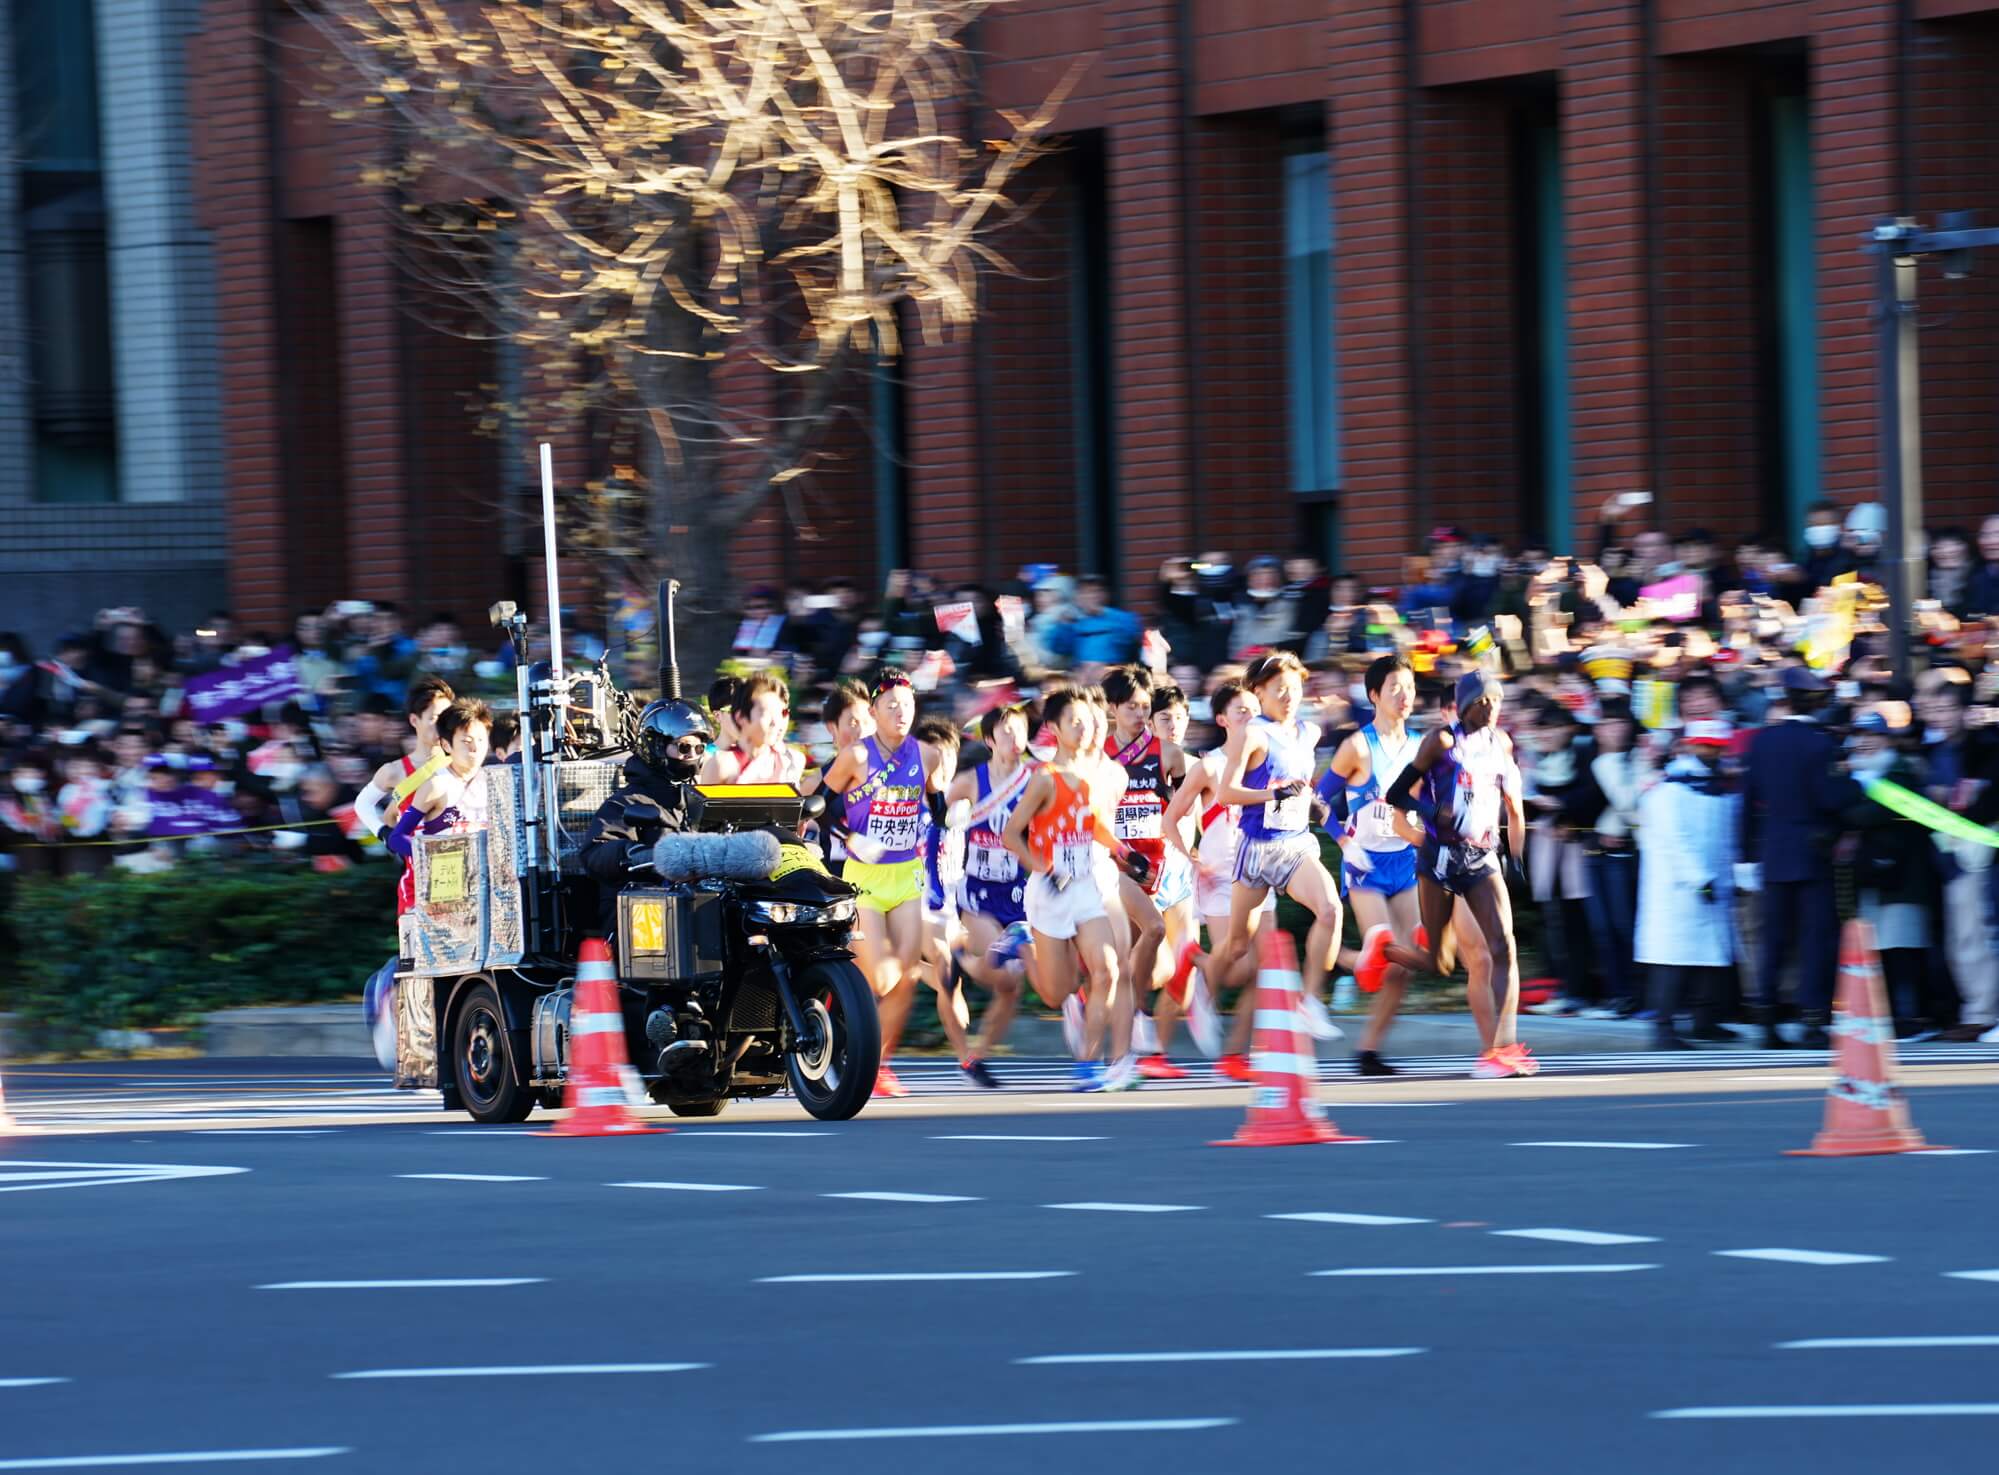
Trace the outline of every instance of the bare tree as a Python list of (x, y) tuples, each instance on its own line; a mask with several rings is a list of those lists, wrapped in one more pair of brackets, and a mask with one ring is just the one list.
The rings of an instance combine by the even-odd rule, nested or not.
[(544, 433), (590, 420), (611, 478), (593, 482), (576, 523), (590, 546), (628, 577), (675, 576), (685, 583), (695, 670), (727, 648), (718, 617), (733, 607), (732, 537), (774, 497), (783, 500), (794, 534), (811, 535), (802, 496), (831, 421), (874, 365), (900, 356), (907, 321), (929, 341), (966, 329), (977, 315), (981, 273), (1008, 268), (988, 238), (1017, 211), (1007, 191), (1041, 152), (1066, 82), (1031, 115), (1001, 115), (998, 139), (970, 139), (968, 30), (997, 0), (320, 0), (302, 9), (331, 43), (334, 82), (327, 99), (343, 118), (374, 118), (397, 130), (396, 165), (370, 167), (366, 181), (392, 189), (427, 287), (451, 305), (439, 319), (510, 346), (520, 387), (486, 406)]

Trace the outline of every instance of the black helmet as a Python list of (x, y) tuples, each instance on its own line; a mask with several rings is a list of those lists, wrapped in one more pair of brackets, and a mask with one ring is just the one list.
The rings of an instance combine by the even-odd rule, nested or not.
[(714, 739), (714, 731), (704, 712), (684, 700), (664, 699), (651, 702), (640, 715), (633, 752), (639, 761), (658, 775), (680, 781), (691, 781), (699, 772), (706, 746)]

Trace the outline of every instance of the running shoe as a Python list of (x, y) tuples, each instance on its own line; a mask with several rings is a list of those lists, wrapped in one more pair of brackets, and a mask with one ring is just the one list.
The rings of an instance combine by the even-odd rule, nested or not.
[(1136, 1056), (1128, 1054), (1106, 1068), (1102, 1074), (1100, 1090), (1107, 1093), (1136, 1090), (1141, 1084), (1140, 1072)]
[(961, 1073), (974, 1086), (987, 1090), (995, 1090), (1002, 1088), (1002, 1083), (991, 1071), (983, 1060), (976, 1057), (960, 1066)]
[(1510, 1057), (1503, 1055), (1497, 1048), (1483, 1052), (1469, 1073), (1473, 1079), (1493, 1079), (1510, 1078), (1517, 1074)]
[(1387, 949), (1393, 938), (1393, 929), (1385, 924), (1367, 929), (1353, 974), (1361, 990), (1368, 993), (1375, 993), (1382, 987), (1389, 964)]
[(1999, 1024), (1995, 1024), (1993, 1027), (1979, 1036), (1978, 1042), (1986, 1044), (1999, 1044)]
[(988, 958), (999, 966), (1007, 966), (1016, 962), (1032, 941), (1031, 931), (1024, 922), (1014, 922), (1005, 929), (988, 950)]
[(1579, 1017), (1585, 1020), (1596, 1021), (1604, 1021), (1620, 1019), (1624, 1017), (1615, 1006), (1588, 1006), (1580, 1011)]
[(1149, 1080), (1178, 1080), (1187, 1079), (1189, 1074), (1186, 1070), (1172, 1063), (1163, 1053), (1153, 1053), (1138, 1059), (1136, 1068), (1139, 1076)]
[(1081, 993), (1076, 993), (1064, 1000), (1061, 1010), (1065, 1044), (1072, 1056), (1080, 1058), (1084, 1052), (1086, 1034), (1085, 1007)]
[(1143, 1011), (1138, 1011), (1134, 1014), (1132, 1030), (1132, 1048), (1135, 1053), (1148, 1056), (1160, 1053), (1160, 1044), (1156, 1025), (1151, 1015)]
[(1370, 1050), (1359, 1050), (1355, 1057), (1357, 1075), (1378, 1077), (1396, 1075), (1400, 1073), (1397, 1068), (1383, 1060), (1378, 1052)]
[(1513, 1067), (1513, 1074), (1524, 1077), (1536, 1075), (1541, 1067), (1529, 1048), (1524, 1043), (1516, 1041), (1513, 1045), (1499, 1047), (1498, 1051)]
[(1216, 1070), (1219, 1075), (1238, 1082), (1255, 1083), (1256, 1077), (1248, 1056), (1243, 1054), (1229, 1054), (1223, 1056), (1217, 1061)]
[(1186, 1003), (1190, 975), (1194, 975), (1194, 959), (1199, 950), (1198, 937), (1191, 937), (1183, 941), (1176, 955), (1174, 968), (1165, 986), (1170, 995), (1178, 1002)]
[(1105, 1072), (1096, 1062), (1080, 1061), (1074, 1065), (1072, 1091), (1080, 1093), (1098, 1092), (1105, 1088)]
[(1324, 1001), (1307, 994), (1301, 997), (1299, 1012), (1305, 1029), (1318, 1041), (1334, 1041), (1344, 1037), (1344, 1032), (1335, 1021)]
[(1197, 969), (1191, 976), (1188, 984), (1186, 1020), (1190, 1034), (1203, 1054), (1212, 1059), (1219, 1055), (1225, 1042), (1223, 1025), (1204, 977)]
[(911, 1093), (890, 1068), (884, 1065), (879, 1068), (876, 1083), (873, 1094), (878, 1097), (906, 1097)]

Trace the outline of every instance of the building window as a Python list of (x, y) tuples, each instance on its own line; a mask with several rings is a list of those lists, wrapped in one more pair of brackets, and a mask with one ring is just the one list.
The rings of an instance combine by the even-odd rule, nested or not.
[(1321, 149), (1290, 153), (1285, 160), (1286, 299), (1291, 481), (1295, 494), (1327, 494), (1338, 487), (1339, 435), (1334, 340), (1334, 285), (1332, 275), (1333, 210), (1329, 154)]
[(93, 6), (68, 0), (18, 0), (14, 7), (15, 151), (17, 163), (34, 433), (35, 498), (53, 502), (104, 502), (118, 499), (115, 387)]

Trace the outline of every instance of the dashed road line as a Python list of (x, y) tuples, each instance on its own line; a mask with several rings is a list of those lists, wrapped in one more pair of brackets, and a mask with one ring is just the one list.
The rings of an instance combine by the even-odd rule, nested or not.
[(348, 1290), (480, 1288), (507, 1287), (545, 1283), (546, 1277), (486, 1277), (479, 1278), (395, 1279), (361, 1280), (311, 1280), (264, 1284), (255, 1288), (262, 1290)]
[(808, 1273), (762, 1277), (755, 1282), (761, 1284), (834, 1284), (1031, 1281), (1074, 1277), (1078, 1272), (1066, 1270), (1034, 1270), (1027, 1271), (865, 1272)]
[(1509, 1145), (1516, 1147), (1629, 1150), (1665, 1150), (1690, 1148), (1696, 1144), (1669, 1142), (1569, 1140), (1518, 1142)]
[(1142, 1420), (1116, 1420), (980, 1425), (953, 1425), (787, 1431), (751, 1436), (749, 1443), (778, 1443), (881, 1440), (921, 1438), (968, 1438), (1101, 1433), (1184, 1432), (1231, 1427), (1239, 1421), (1231, 1417)]
[(1263, 1216), (1270, 1220), (1334, 1224), (1367, 1227), (1392, 1227), (1434, 1223), (1432, 1219), (1358, 1213), (1312, 1211), (1308, 1212), (1273, 1214)]
[(1495, 1236), (1594, 1246), (1608, 1246), (1658, 1242), (1658, 1237), (1560, 1228), (1533, 1228), (1491, 1231)]
[(1820, 1266), (1831, 1266), (1887, 1262), (1891, 1257), (1877, 1255), (1780, 1248), (1751, 1249), (1714, 1251), (1715, 1255), (1719, 1257)]
[(1659, 1265), (1638, 1263), (1614, 1264), (1600, 1264), (1442, 1266), (1394, 1267), (1353, 1267), (1308, 1272), (1314, 1277), (1399, 1277), (1588, 1274), (1639, 1272), (1660, 1269)]
[(435, 1173), (411, 1173), (395, 1175), (400, 1179), (410, 1180), (499, 1183), (528, 1182), (548, 1182), (547, 1177), (530, 1175), (488, 1174), (439, 1172)]
[(1351, 1347), (1347, 1348), (1062, 1354), (1040, 1355), (1013, 1359), (1017, 1366), (1046, 1366), (1296, 1361), (1398, 1358), (1423, 1354), (1429, 1349), (1417, 1347)]
[(1999, 1268), (1990, 1270), (1971, 1270), (1945, 1273), (1947, 1278), (1951, 1278), (1985, 1282), (1999, 1282)]
[(381, 1369), (334, 1373), (333, 1380), (385, 1380), (583, 1375), (663, 1374), (710, 1369), (714, 1364), (695, 1362), (663, 1363), (591, 1364)]
[(1665, 1420), (1823, 1419), (1828, 1418), (1877, 1417), (1905, 1418), (1967, 1416), (1999, 1416), (1999, 1403), (1940, 1403), (1931, 1404), (1776, 1405), (1700, 1406), (1654, 1411), (1648, 1417)]
[(1012, 1142), (1079, 1142), (1109, 1140), (1104, 1136), (1079, 1135), (971, 1133), (967, 1134), (948, 1134), (931, 1136), (928, 1140), (943, 1141), (989, 1141)]
[(191, 1465), (313, 1459), (352, 1453), (349, 1447), (329, 1447), (262, 1449), (0, 1459), (0, 1471), (80, 1469), (176, 1465)]
[(1143, 1213), (1172, 1213), (1201, 1211), (1203, 1206), (1150, 1203), (1136, 1203), (1101, 1201), (1082, 1201), (1076, 1202), (1046, 1204), (1042, 1206), (1047, 1209), (1104, 1212)]
[(0, 1389), (24, 1388), (62, 1384), (71, 1381), (65, 1377), (0, 1377)]
[(976, 1197), (959, 1195), (882, 1191), (825, 1192), (821, 1197), (831, 1199), (872, 1201), (919, 1204), (966, 1203), (983, 1201)]
[(724, 1193), (762, 1191), (761, 1186), (732, 1184), (668, 1181), (632, 1181), (606, 1184), (611, 1187), (687, 1192)]
[(1795, 1340), (1773, 1344), (1777, 1350), (1846, 1350), (1999, 1347), (1999, 1335), (1940, 1335), (1924, 1336), (1829, 1337)]

